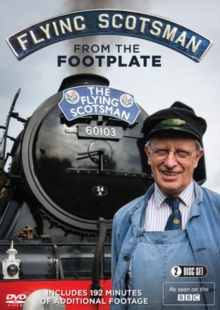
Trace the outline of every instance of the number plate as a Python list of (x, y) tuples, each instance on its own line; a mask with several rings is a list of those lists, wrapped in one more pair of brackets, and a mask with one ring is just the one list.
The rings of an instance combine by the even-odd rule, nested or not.
[(121, 139), (123, 136), (123, 132), (122, 128), (118, 127), (110, 127), (94, 126), (90, 126), (82, 124), (79, 124), (78, 127), (78, 135), (79, 137), (83, 137), (105, 139)]

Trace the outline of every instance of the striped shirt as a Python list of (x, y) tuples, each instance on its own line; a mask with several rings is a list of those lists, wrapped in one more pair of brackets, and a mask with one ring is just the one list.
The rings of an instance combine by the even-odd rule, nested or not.
[[(167, 196), (163, 194), (155, 182), (155, 188), (154, 192), (148, 202), (148, 205), (146, 209), (145, 230), (148, 231), (164, 231), (165, 225), (166, 227), (167, 220), (172, 212), (171, 208), (166, 201)], [(179, 206), (182, 216), (182, 229), (185, 229), (187, 223), (189, 218), (191, 206), (195, 198), (193, 180), (179, 196), (181, 199)]]

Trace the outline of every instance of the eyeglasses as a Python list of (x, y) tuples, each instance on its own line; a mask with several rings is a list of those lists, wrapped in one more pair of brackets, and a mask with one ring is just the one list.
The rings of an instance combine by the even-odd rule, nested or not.
[(176, 159), (181, 161), (188, 160), (190, 159), (193, 152), (198, 150), (195, 150), (197, 149), (191, 151), (181, 150), (183, 149), (178, 149), (174, 151), (164, 148), (158, 148), (152, 149), (151, 147), (152, 153), (154, 158), (159, 160), (163, 160), (167, 158), (170, 152), (173, 152)]

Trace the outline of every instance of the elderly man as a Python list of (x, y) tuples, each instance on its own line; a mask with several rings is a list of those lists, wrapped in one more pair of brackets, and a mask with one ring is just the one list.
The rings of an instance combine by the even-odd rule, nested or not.
[(146, 119), (143, 129), (147, 142), (145, 149), (155, 182), (148, 190), (145, 195), (129, 203), (118, 211), (114, 217), (113, 226), (112, 255), (112, 276), (114, 300), (111, 305), (111, 309), (156, 309), (179, 309), (183, 308), (189, 310), (220, 309), (220, 195), (202, 187), (193, 180), (194, 169), (198, 166), (200, 158), (203, 156), (202, 137), (206, 130), (206, 121), (202, 118), (197, 116), (191, 108), (178, 102), (169, 108), (157, 112)]

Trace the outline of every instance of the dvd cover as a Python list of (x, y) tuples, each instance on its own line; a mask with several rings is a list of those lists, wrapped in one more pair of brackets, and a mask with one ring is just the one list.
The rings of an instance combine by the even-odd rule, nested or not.
[[(86, 1), (53, 0), (53, 3), (41, 0), (1, 0), (0, 36), (1, 66), (0, 86), (0, 309), (86, 309), (90, 310), (139, 309), (220, 309), (219, 295), (220, 285), (218, 278), (220, 270), (219, 249), (220, 215), (219, 153), (218, 135), (220, 131), (219, 113), (219, 92), (220, 67), (218, 56), (220, 51), (219, 34), (219, 13), (220, 5), (218, 1), (188, 0)], [(145, 153), (146, 136), (143, 129), (146, 119), (157, 111), (169, 108), (174, 103), (186, 105), (207, 122), (207, 129), (202, 139), (205, 152), (193, 174), (194, 180), (204, 193), (203, 201), (195, 214), (188, 214), (187, 227), (179, 234), (175, 234), (178, 245), (173, 246), (164, 231), (157, 234), (159, 247), (152, 249), (149, 245), (155, 237), (155, 233), (141, 234), (139, 229), (135, 248), (148, 246), (147, 267), (135, 251), (122, 252), (132, 242), (134, 235), (128, 239), (131, 227), (128, 213), (118, 218), (118, 225), (114, 219), (116, 237), (112, 237), (113, 217), (126, 204), (132, 209), (138, 198), (148, 192), (155, 180)], [(167, 126), (181, 127), (186, 120), (165, 120)], [(199, 223), (191, 227), (191, 218)]]

